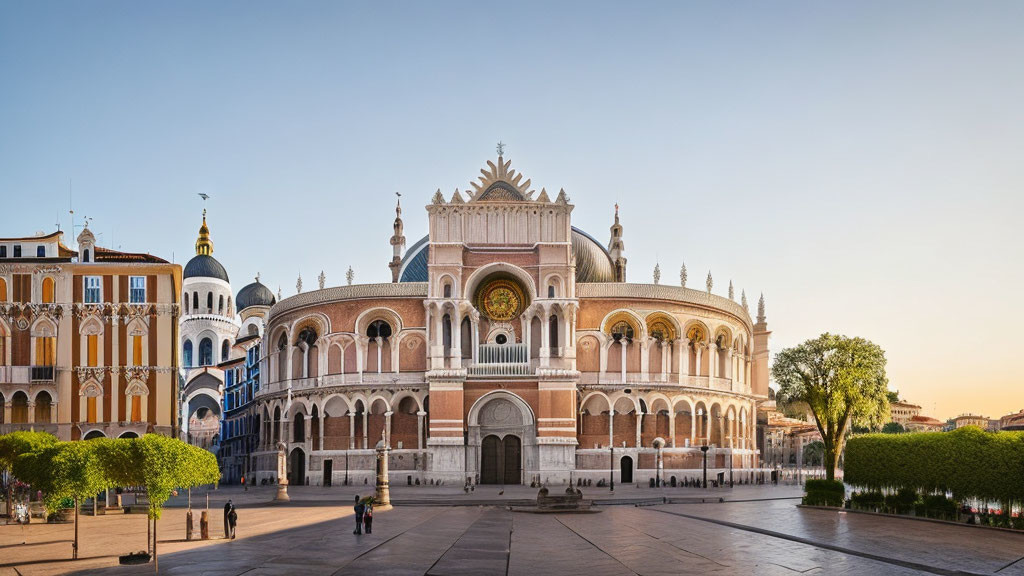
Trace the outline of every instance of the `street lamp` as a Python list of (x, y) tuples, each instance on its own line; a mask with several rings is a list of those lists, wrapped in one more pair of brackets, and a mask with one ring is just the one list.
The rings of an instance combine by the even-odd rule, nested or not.
[(703, 488), (707, 490), (707, 458), (709, 447), (706, 443), (700, 447), (703, 454)]

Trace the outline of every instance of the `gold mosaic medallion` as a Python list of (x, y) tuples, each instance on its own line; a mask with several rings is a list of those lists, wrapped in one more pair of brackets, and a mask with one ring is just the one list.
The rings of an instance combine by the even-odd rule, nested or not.
[(508, 321), (520, 315), (523, 303), (523, 297), (521, 289), (513, 282), (506, 280), (495, 280), (487, 285), (483, 291), (480, 300), (481, 307), (490, 319), (497, 321)]

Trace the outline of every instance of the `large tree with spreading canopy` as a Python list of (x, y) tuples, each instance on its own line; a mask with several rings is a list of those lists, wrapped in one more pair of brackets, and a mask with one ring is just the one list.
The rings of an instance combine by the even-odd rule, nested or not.
[(826, 333), (819, 337), (782, 351), (776, 355), (772, 368), (772, 375), (779, 388), (777, 398), (780, 403), (802, 402), (808, 406), (814, 416), (824, 447), (824, 462), (828, 479), (833, 479), (850, 425), (876, 427), (883, 421), (889, 410), (889, 404), (884, 351), (877, 345), (863, 338), (854, 338)]

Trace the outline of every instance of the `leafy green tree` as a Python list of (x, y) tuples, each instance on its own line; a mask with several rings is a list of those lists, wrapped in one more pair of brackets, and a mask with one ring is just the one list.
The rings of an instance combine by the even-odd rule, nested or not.
[(891, 421), (882, 426), (881, 432), (887, 434), (898, 434), (905, 433), (906, 430), (899, 422)]
[(48, 510), (57, 510), (64, 499), (73, 499), (75, 506), (75, 538), (73, 548), (73, 558), (78, 558), (78, 514), (80, 501), (93, 496), (109, 487), (110, 483), (97, 455), (97, 447), (101, 441), (84, 441), (61, 442), (45, 447), (39, 451), (21, 455), (16, 461), (14, 466), (15, 474), (44, 493), (44, 503)]
[(824, 444), (820, 441), (814, 441), (804, 446), (803, 451), (803, 464), (810, 466), (820, 466), (823, 464), (824, 456)]
[[(51, 434), (43, 432), (25, 431), (16, 431), (0, 436), (0, 471), (6, 472), (9, 478), (14, 475), (13, 470), (14, 463), (21, 455), (39, 451), (43, 448), (57, 443), (58, 439)], [(13, 501), (13, 486), (9, 481), (6, 492), (7, 502), (7, 510), (11, 512)]]
[(899, 390), (895, 391), (888, 391), (887, 396), (890, 404), (900, 402), (899, 394)]
[(151, 549), (156, 560), (156, 522), (160, 517), (164, 505), (176, 488), (187, 488), (219, 482), (220, 473), (215, 456), (209, 452), (176, 439), (154, 434), (148, 434), (138, 439), (121, 439), (106, 441), (100, 445), (102, 465), (106, 473), (117, 486), (141, 486), (145, 489), (148, 500), (148, 518), (153, 521)]
[(847, 431), (851, 425), (877, 426), (889, 412), (885, 356), (881, 348), (867, 340), (826, 333), (819, 337), (782, 351), (776, 356), (772, 368), (772, 374), (779, 387), (778, 397), (784, 403), (805, 402), (813, 413), (824, 447), (824, 460), (827, 479), (832, 480), (843, 448)]

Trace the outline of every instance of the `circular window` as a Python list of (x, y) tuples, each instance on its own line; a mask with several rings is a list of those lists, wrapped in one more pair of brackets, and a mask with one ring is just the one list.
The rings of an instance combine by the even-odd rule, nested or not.
[(508, 341), (507, 335), (503, 334), (498, 334), (495, 338), (495, 342), (500, 345), (506, 344)]
[(507, 280), (501, 279), (490, 282), (480, 293), (478, 308), (482, 309), (491, 320), (502, 322), (514, 319), (521, 313), (524, 306), (524, 295), (517, 283)]

